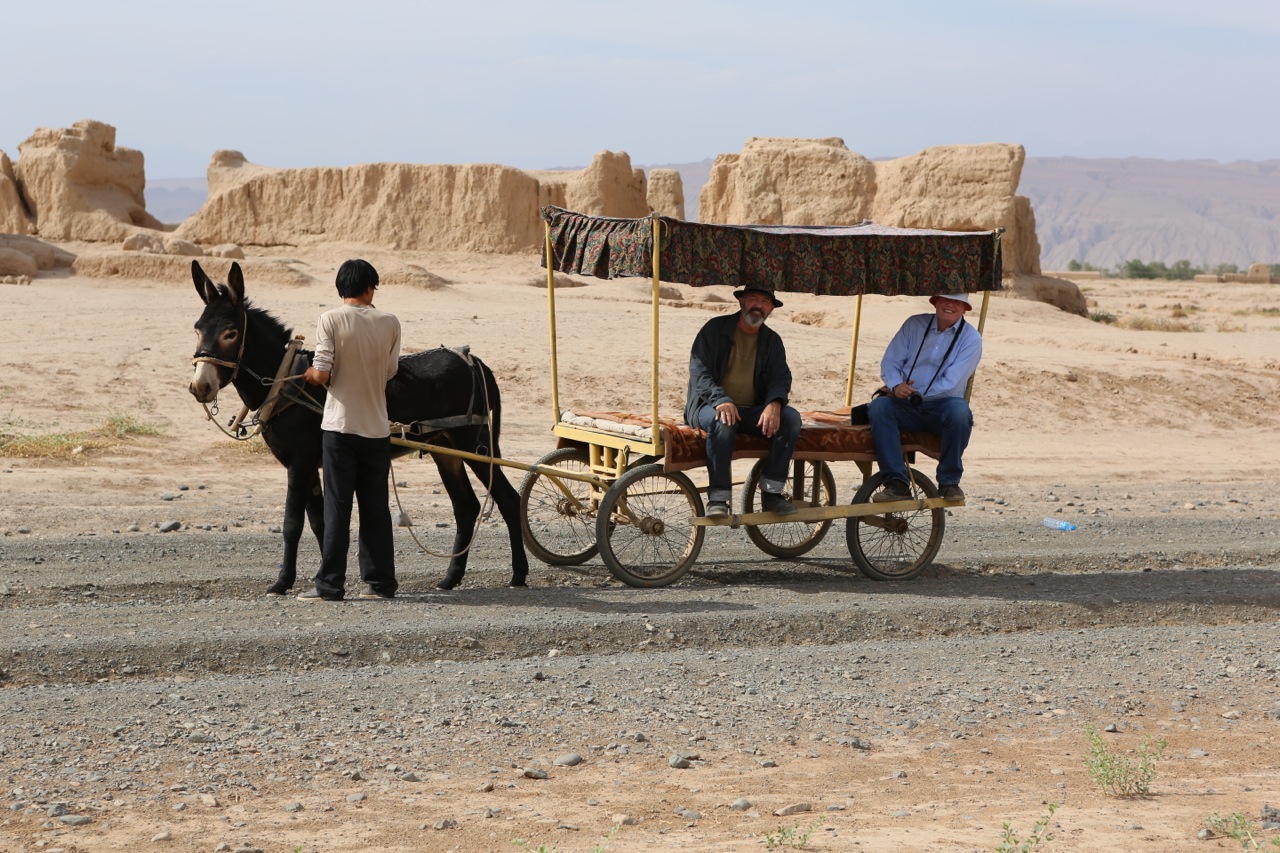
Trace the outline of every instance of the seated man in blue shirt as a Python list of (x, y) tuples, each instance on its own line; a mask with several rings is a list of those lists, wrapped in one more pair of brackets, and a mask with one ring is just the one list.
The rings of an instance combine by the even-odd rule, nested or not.
[(911, 498), (900, 432), (927, 432), (941, 435), (941, 456), (936, 470), (940, 496), (948, 501), (965, 499), (959, 484), (963, 472), (962, 455), (970, 439), (973, 423), (972, 413), (964, 395), (968, 381), (975, 372), (982, 355), (982, 339), (977, 329), (964, 321), (964, 313), (973, 307), (967, 293), (930, 296), (935, 313), (915, 315), (907, 319), (889, 344), (881, 361), (881, 377), (888, 392), (872, 400), (867, 411), (880, 470), (887, 475), (882, 489), (871, 498), (878, 503)]

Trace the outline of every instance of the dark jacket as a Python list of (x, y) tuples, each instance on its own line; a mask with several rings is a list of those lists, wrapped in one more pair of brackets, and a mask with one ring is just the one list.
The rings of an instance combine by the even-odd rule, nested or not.
[[(689, 379), (684, 417), (687, 424), (696, 425), (698, 412), (701, 407), (731, 401), (721, 384), (734, 342), (739, 313), (730, 314), (708, 320), (695, 338), (690, 357)], [(781, 337), (765, 324), (758, 332), (754, 380), (754, 387), (757, 404), (765, 405), (777, 399), (784, 406), (788, 404), (792, 378)]]

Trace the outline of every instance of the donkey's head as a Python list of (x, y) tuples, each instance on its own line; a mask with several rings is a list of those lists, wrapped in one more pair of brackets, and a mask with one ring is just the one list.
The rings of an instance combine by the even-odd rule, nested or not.
[(209, 278), (197, 261), (193, 260), (191, 269), (195, 288), (206, 306), (194, 326), (198, 342), (193, 359), (194, 371), (189, 390), (198, 402), (209, 403), (215, 399), (219, 390), (234, 379), (238, 372), (244, 353), (247, 320), (245, 307), (243, 273), (237, 262), (232, 264), (226, 285), (217, 284)]

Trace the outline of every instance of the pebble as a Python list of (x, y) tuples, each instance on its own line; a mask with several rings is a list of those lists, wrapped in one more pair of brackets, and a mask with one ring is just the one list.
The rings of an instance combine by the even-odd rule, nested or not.
[(555, 765), (572, 767), (580, 765), (584, 760), (582, 755), (575, 753), (569, 753), (556, 758), (554, 762)]
[(544, 780), (548, 778), (548, 774), (546, 771), (539, 768), (526, 768), (523, 772), (522, 777), (537, 780)]
[(730, 804), (730, 808), (736, 811), (747, 811), (753, 807), (752, 802), (744, 798), (737, 798)]
[(162, 533), (175, 531), (181, 529), (181, 522), (177, 521), (167, 521), (160, 524), (159, 531)]
[(775, 811), (774, 815), (780, 817), (785, 817), (810, 812), (812, 811), (812, 804), (807, 802), (798, 802), (783, 807)]

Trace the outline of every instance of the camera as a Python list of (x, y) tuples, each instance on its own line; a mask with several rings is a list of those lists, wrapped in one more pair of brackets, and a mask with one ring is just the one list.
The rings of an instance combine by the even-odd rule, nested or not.
[(923, 402), (922, 395), (918, 392), (913, 392), (908, 398), (910, 405), (917, 407), (921, 406)]

